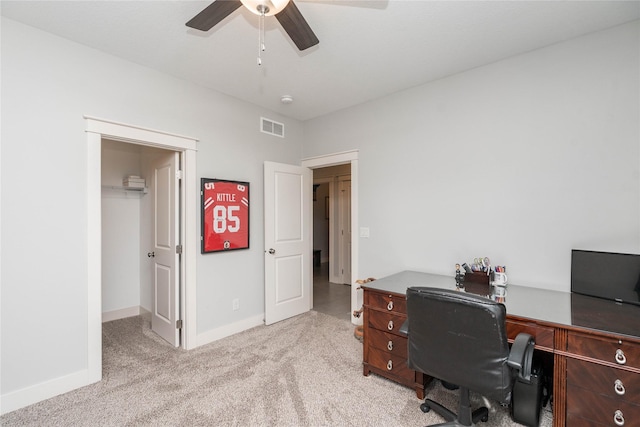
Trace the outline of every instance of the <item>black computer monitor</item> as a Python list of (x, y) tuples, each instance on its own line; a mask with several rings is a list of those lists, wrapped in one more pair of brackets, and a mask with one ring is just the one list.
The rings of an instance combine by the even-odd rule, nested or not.
[(640, 255), (573, 249), (571, 260), (571, 292), (608, 299), (615, 301), (640, 305)]

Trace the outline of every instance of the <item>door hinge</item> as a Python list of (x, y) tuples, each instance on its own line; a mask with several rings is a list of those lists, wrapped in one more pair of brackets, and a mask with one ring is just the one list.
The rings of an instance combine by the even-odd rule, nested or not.
[(176, 170), (176, 180), (177, 178), (179, 180), (183, 178), (182, 174), (182, 170)]
[(182, 329), (183, 325), (183, 321), (181, 320), (177, 320), (176, 323), (176, 329)]
[(182, 254), (183, 250), (183, 246), (181, 245), (176, 245), (176, 254)]

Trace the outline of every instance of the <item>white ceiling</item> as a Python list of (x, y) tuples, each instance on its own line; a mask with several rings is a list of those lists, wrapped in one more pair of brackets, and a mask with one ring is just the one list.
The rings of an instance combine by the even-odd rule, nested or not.
[[(640, 18), (640, 1), (492, 1), (362, 0), (350, 1), (296, 0), (296, 4), (320, 41), (318, 45), (300, 53), (273, 16), (265, 19), (266, 50), (262, 55), (262, 66), (257, 66), (258, 44), (258, 17), (241, 7), (206, 34), (189, 28), (184, 24), (212, 1), (119, 1), (3, 1), (0, 5), (3, 16), (134, 62), (198, 84), (300, 120), (306, 120), (502, 59)], [(281, 95), (292, 95), (293, 104), (285, 105), (280, 102)]]

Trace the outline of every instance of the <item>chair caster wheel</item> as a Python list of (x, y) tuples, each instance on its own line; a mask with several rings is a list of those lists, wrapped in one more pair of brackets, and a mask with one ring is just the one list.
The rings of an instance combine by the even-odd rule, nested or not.
[(480, 420), (482, 422), (487, 422), (488, 420), (488, 415), (484, 415)]
[(425, 403), (424, 403), (420, 405), (420, 409), (421, 409), (423, 413), (428, 413), (430, 410), (430, 406), (429, 406)]

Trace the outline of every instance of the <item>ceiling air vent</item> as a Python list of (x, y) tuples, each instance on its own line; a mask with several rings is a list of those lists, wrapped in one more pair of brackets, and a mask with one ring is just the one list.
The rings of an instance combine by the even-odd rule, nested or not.
[(261, 118), (261, 132), (265, 133), (284, 138), (284, 124), (262, 117)]

